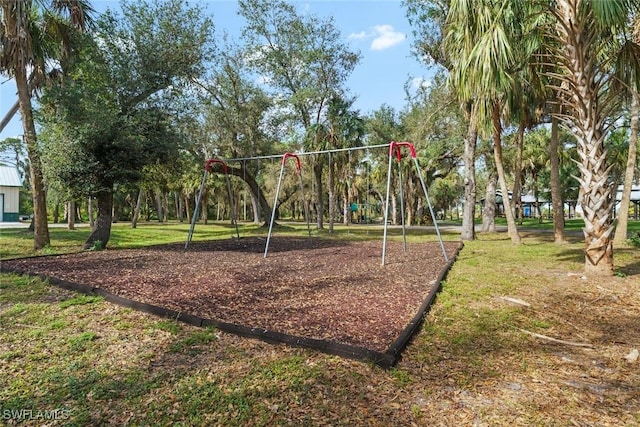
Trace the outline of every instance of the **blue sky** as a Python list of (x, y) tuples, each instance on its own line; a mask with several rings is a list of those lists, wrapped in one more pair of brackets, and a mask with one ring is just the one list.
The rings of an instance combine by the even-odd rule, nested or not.
[[(406, 18), (404, 8), (399, 0), (309, 0), (292, 2), (300, 12), (312, 13), (321, 17), (332, 17), (345, 42), (354, 50), (361, 52), (362, 58), (347, 83), (350, 93), (358, 98), (354, 106), (365, 114), (377, 109), (383, 104), (387, 104), (399, 110), (405, 105), (404, 83), (420, 84), (428, 81), (432, 73), (419, 63), (411, 53), (412, 38), (411, 29)], [(217, 33), (220, 37), (225, 30), (233, 37), (238, 39), (244, 20), (237, 15), (237, 2), (229, 0), (207, 0), (207, 8), (212, 13)], [(4, 117), (6, 112), (16, 100), (15, 86), (12, 80), (0, 75), (0, 117)], [(22, 127), (18, 116), (0, 133), (0, 140), (22, 134)], [(91, 3), (97, 11), (104, 11), (107, 7), (118, 9), (119, 1), (95, 0)]]

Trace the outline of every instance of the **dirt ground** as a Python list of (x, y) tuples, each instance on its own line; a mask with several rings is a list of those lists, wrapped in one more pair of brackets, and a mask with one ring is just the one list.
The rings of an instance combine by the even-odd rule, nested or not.
[[(384, 267), (381, 263), (382, 243), (378, 241), (364, 241), (360, 242), (306, 238), (275, 237), (270, 241), (268, 255), (264, 257), (265, 239), (259, 238), (192, 243), (185, 252), (183, 244), (163, 245), (141, 249), (112, 250), (4, 261), (3, 267), (102, 289), (121, 297), (217, 321), (360, 347), (384, 353), (418, 312), (424, 300), (438, 284), (438, 280), (447, 265), (439, 243), (408, 243), (406, 252), (401, 242), (388, 242)], [(453, 258), (460, 245), (456, 242), (445, 242), (449, 259)]]

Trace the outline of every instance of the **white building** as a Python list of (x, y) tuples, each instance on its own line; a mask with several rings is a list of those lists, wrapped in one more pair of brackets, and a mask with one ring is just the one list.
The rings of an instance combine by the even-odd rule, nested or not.
[(13, 167), (0, 166), (0, 222), (19, 222), (19, 192), (22, 185), (17, 169)]
[[(630, 202), (630, 206), (633, 210), (633, 213), (630, 213), (630, 218), (639, 219), (640, 217), (640, 184), (631, 186)], [(622, 198), (623, 184), (617, 187), (616, 200), (615, 208), (616, 216), (619, 214), (619, 209)]]

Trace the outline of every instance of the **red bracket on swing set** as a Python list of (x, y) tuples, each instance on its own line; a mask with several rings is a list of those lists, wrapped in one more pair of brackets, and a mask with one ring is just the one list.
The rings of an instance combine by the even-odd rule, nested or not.
[(410, 153), (412, 158), (416, 158), (416, 152), (415, 148), (413, 144), (409, 142), (401, 142), (391, 141), (389, 155), (393, 156), (394, 152), (394, 150), (399, 163), (401, 160), (401, 146), (405, 146), (409, 147)]
[(301, 168), (301, 164), (299, 158), (299, 156), (293, 153), (290, 153), (288, 152), (283, 155), (282, 162), (283, 166), (285, 164), (287, 159), (290, 157), (291, 157), (295, 158), (296, 162), (296, 167), (298, 172), (300, 172)]
[(218, 163), (222, 165), (223, 172), (224, 174), (228, 174), (227, 164), (222, 160), (218, 159), (208, 159), (205, 164), (205, 171), (210, 172), (212, 162), (213, 163)]

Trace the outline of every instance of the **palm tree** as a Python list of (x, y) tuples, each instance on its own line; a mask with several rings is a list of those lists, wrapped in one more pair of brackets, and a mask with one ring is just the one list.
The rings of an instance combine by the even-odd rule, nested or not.
[[(631, 125), (627, 161), (624, 180), (621, 203), (614, 238), (614, 245), (620, 245), (626, 243), (628, 220), (628, 214), (631, 190), (637, 158), (638, 140), (638, 134), (640, 130), (640, 90), (634, 90), (632, 87), (630, 91), (631, 97), (631, 107), (630, 111), (631, 119)], [(640, 43), (640, 13), (635, 17), (633, 37), (636, 43)]]
[[(452, 82), (457, 87), (462, 99), (473, 100), (477, 107), (478, 117), (492, 126), (494, 154), (499, 183), (503, 194), (508, 194), (508, 190), (502, 157), (502, 133), (505, 125), (504, 118), (512, 115), (507, 107), (517, 90), (516, 79), (524, 79), (527, 62), (537, 47), (536, 39), (531, 35), (530, 21), (525, 19), (531, 12), (529, 3), (523, 2), (497, 2), (489, 0), (477, 1), (455, 0), (451, 2), (448, 19), (447, 47), (452, 56)], [(520, 243), (521, 240), (516, 227), (513, 211), (508, 197), (503, 198), (509, 236), (514, 243)], [(521, 107), (524, 102), (516, 102), (515, 105)]]
[[(0, 0), (0, 41), (1, 45), (0, 56), (0, 72), (11, 75), (15, 80), (17, 89), (19, 108), (23, 125), (23, 136), (30, 163), (30, 179), (34, 210), (34, 249), (41, 249), (50, 243), (47, 220), (46, 199), (41, 163), (33, 115), (31, 100), (32, 91), (39, 86), (38, 81), (42, 81), (46, 71), (45, 66), (47, 60), (52, 58), (63, 59), (64, 55), (70, 53), (69, 35), (75, 30), (84, 29), (89, 22), (88, 14), (91, 10), (84, 0), (76, 0), (52, 1), (48, 8), (29, 0)], [(27, 73), (29, 68), (33, 69), (31, 76)]]
[(549, 154), (550, 174), (550, 185), (553, 213), (554, 242), (558, 244), (564, 244), (567, 242), (564, 230), (564, 202), (561, 195), (562, 191), (560, 181), (560, 163), (559, 140), (559, 123), (556, 117), (552, 117), (551, 128), (551, 132), (548, 149)]
[[(352, 148), (361, 146), (365, 131), (364, 122), (357, 111), (351, 109), (355, 99), (346, 99), (342, 96), (336, 94), (330, 98), (328, 103), (325, 130), (329, 149), (335, 149)], [(342, 170), (343, 174), (339, 176), (345, 189), (343, 193), (345, 204), (349, 198), (349, 183), (351, 172), (357, 160), (356, 156), (343, 152), (329, 153), (328, 185), (329, 189), (329, 231), (332, 232), (337, 209), (336, 202), (336, 183), (335, 170)], [(346, 221), (348, 220), (347, 209), (342, 209)]]
[[(550, 13), (555, 19), (554, 25), (548, 27), (547, 32), (557, 41), (551, 48), (551, 60), (557, 67), (555, 72), (549, 73), (560, 82), (555, 88), (561, 95), (559, 100), (565, 108), (563, 113), (555, 112), (556, 116), (564, 126), (572, 130), (576, 138), (579, 157), (581, 206), (584, 214), (585, 258), (585, 272), (597, 275), (613, 275), (613, 187), (609, 181), (609, 169), (606, 162), (607, 152), (604, 146), (606, 134), (614, 123), (623, 99), (616, 87), (618, 83), (627, 88), (630, 81), (621, 80), (616, 71), (633, 66), (640, 54), (640, 47), (628, 37), (628, 19), (640, 6), (637, 2), (622, 0), (599, 1), (595, 0), (559, 0), (550, 4)], [(640, 73), (631, 73), (637, 88)]]
[(478, 102), (465, 85), (466, 77), (463, 71), (463, 64), (476, 43), (478, 35), (476, 31), (477, 24), (473, 1), (465, 0), (452, 0), (448, 6), (443, 8), (447, 12), (443, 30), (443, 40), (437, 44), (432, 57), (441, 61), (450, 72), (449, 82), (456, 92), (468, 123), (467, 133), (465, 138), (463, 155), (464, 171), (464, 199), (461, 240), (475, 240), (476, 173), (475, 172), (476, 148), (478, 136)]
[(634, 91), (631, 103), (631, 132), (629, 140), (628, 152), (621, 201), (614, 238), (614, 245), (619, 246), (625, 244), (627, 237), (628, 221), (631, 192), (637, 157), (639, 124), (640, 108), (640, 94)]
[(550, 162), (549, 155), (548, 146), (550, 138), (549, 133), (546, 128), (543, 127), (527, 134), (523, 154), (524, 165), (523, 166), (523, 174), (529, 175), (531, 179), (529, 188), (534, 194), (536, 201), (536, 209), (541, 223), (542, 221), (539, 199), (540, 192), (538, 187), (540, 172), (547, 170)]

